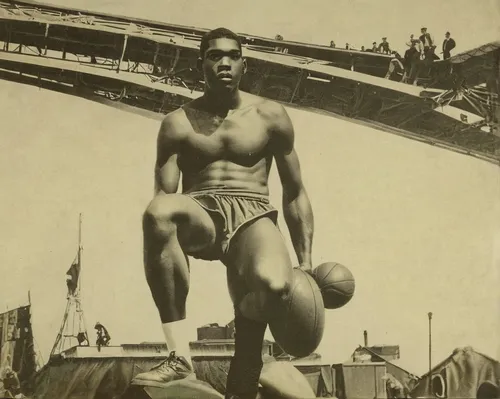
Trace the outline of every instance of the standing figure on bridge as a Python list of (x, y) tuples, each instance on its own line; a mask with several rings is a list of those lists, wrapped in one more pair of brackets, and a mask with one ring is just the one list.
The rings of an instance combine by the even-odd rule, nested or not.
[(427, 32), (427, 28), (422, 26), (421, 31), (421, 35), (419, 38), (423, 46), (423, 51), (425, 60), (430, 63), (431, 62), (433, 62), (435, 55), (435, 49), (436, 47), (433, 36), (429, 33)]
[[(283, 210), (300, 268), (310, 272), (313, 231), (313, 215), (309, 199), (302, 181), (299, 162), (294, 146), (294, 129), (283, 105), (239, 91), (239, 83), (247, 68), (239, 37), (228, 29), (220, 28), (207, 33), (201, 40), (199, 66), (203, 72), (206, 85), (204, 95), (166, 116), (161, 125), (157, 141), (156, 180), (156, 195), (145, 211), (143, 219), (145, 271), (147, 281), (160, 316), (170, 357), (150, 371), (137, 375), (132, 384), (160, 386), (174, 380), (195, 377), (189, 354), (189, 340), (185, 330), (186, 300), (189, 289), (189, 256), (210, 261), (219, 260), (226, 266), (227, 281), (235, 312), (235, 352), (228, 375), (226, 398), (256, 398), (262, 365), (262, 345), (266, 327), (281, 310), (289, 295), (293, 273), (292, 261), (277, 223), (278, 212), (269, 202), (268, 180), (271, 167), (275, 161), (283, 187)], [(220, 288), (207, 286), (202, 295), (210, 296), (212, 291)], [(182, 194), (177, 192), (182, 177)]]
[(378, 52), (385, 54), (391, 54), (391, 51), (390, 46), (388, 41), (387, 43), (387, 37), (383, 37), (381, 42), (378, 47)]
[(445, 40), (443, 42), (442, 49), (443, 59), (449, 59), (451, 56), (451, 50), (452, 50), (456, 47), (456, 43), (453, 38), (451, 38), (450, 32), (446, 32), (445, 36)]

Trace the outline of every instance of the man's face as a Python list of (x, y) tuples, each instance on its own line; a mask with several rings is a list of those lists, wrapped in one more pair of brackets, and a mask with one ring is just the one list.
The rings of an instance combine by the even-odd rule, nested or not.
[(245, 71), (246, 67), (241, 51), (238, 44), (235, 40), (227, 38), (217, 38), (209, 41), (208, 46), (201, 63), (206, 85), (212, 90), (221, 91), (231, 91), (238, 88), (241, 78)]
[(446, 33), (445, 36), (447, 39), (451, 36), (450, 35), (449, 33)]
[(424, 34), (426, 33), (426, 29), (421, 29), (421, 33)]

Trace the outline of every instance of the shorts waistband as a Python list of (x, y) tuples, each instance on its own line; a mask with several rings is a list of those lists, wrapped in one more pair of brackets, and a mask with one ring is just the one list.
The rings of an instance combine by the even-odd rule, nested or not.
[(194, 197), (201, 196), (210, 196), (235, 197), (252, 199), (261, 201), (269, 203), (269, 196), (249, 190), (218, 187), (213, 188), (209, 188), (200, 190), (183, 192), (183, 194)]

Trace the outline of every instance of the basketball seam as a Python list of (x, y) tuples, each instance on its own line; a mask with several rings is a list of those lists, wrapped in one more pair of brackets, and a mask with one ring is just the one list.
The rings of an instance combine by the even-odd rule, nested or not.
[[(311, 288), (312, 288), (314, 303), (314, 309), (317, 309), (317, 302), (316, 297), (314, 294), (314, 288), (310, 279), (308, 278), (307, 277), (307, 281), (310, 287)], [(314, 324), (315, 330), (317, 329), (318, 325), (318, 319), (317, 312), (315, 312), (315, 319)]]
[(333, 272), (333, 271), (337, 265), (337, 263), (334, 264), (334, 265), (328, 273), (324, 276), (323, 276), (322, 280), (326, 280), (331, 272)]

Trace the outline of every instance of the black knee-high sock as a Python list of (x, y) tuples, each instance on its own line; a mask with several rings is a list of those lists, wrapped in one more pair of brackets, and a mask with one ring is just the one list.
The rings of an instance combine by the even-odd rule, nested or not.
[(228, 375), (226, 389), (226, 399), (255, 399), (258, 391), (258, 384), (263, 364), (262, 359), (262, 348), (264, 336), (267, 325), (266, 323), (254, 321), (237, 314), (235, 318), (235, 353), (232, 359)]

